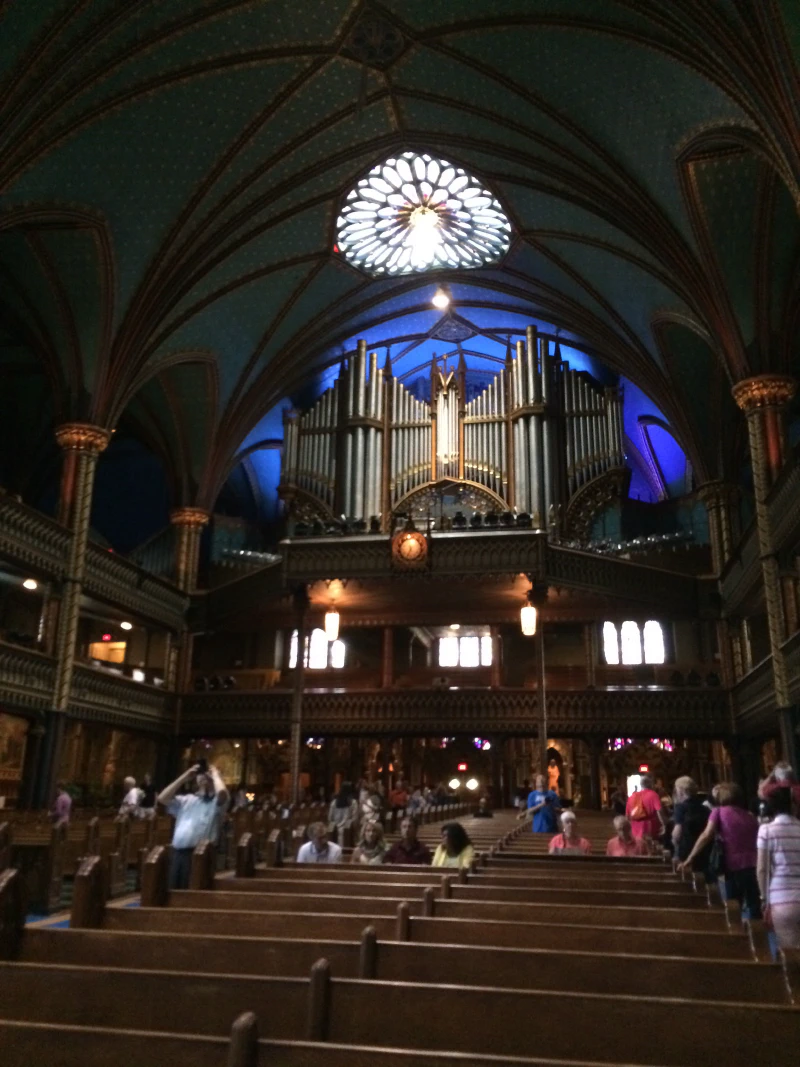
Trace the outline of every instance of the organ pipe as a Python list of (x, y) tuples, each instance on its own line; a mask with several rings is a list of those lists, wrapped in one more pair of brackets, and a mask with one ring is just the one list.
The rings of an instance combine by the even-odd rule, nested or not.
[(419, 399), (393, 374), (389, 356), (380, 368), (376, 351), (367, 355), (366, 342), (360, 341), (352, 358), (341, 361), (338, 380), (306, 411), (285, 413), (281, 489), (289, 498), (294, 487), (319, 502), (328, 513), (366, 521), (380, 515), (383, 531), (391, 529), (391, 516), (408, 495), (434, 481), (472, 481), (494, 494), (495, 506), (529, 512), (544, 526), (554, 504), (566, 504), (571, 495), (593, 478), (624, 463), (621, 391), (615, 387), (601, 388), (587, 372), (572, 370), (557, 346), (551, 356), (548, 341), (531, 326), (508, 352), (503, 367), (471, 400), (467, 401), (467, 367), (462, 353), (455, 372), (435, 360), (431, 364), (430, 403)]

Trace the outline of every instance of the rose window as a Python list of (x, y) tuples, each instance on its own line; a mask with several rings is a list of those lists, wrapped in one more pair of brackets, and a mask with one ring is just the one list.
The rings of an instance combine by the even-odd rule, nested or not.
[(453, 268), (473, 268), (498, 262), (509, 248), (511, 229), (509, 221), (496, 198), (465, 170), (443, 160), (409, 151), (375, 166), (348, 194), (337, 222), (337, 248), (350, 263), (375, 276), (390, 276)]

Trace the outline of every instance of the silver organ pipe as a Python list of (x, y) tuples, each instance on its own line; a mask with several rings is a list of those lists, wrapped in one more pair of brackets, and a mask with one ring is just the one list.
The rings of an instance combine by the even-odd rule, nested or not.
[[(600, 387), (588, 373), (570, 368), (556, 344), (555, 355), (550, 352), (551, 341), (530, 327), (510, 352), (503, 366), (468, 403), (462, 395), (466, 372), (462, 356), (457, 372), (442, 371), (436, 362), (431, 369), (434, 409), (393, 376), (388, 358), (386, 374), (361, 340), (354, 355), (341, 363), (338, 380), (305, 412), (285, 413), (281, 488), (296, 488), (319, 502), (325, 515), (341, 510), (350, 521), (380, 516), (388, 530), (387, 508), (401, 507), (405, 497), (436, 479), (458, 480), (460, 475), (496, 494), (499, 503), (533, 515), (542, 526), (547, 524), (553, 504), (562, 504), (591, 479), (624, 463), (622, 393), (618, 387)], [(432, 432), (436, 425), (436, 455), (432, 458)]]

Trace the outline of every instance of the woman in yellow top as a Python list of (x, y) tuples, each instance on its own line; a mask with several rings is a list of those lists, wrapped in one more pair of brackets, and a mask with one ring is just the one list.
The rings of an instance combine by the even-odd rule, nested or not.
[(448, 867), (452, 868), (469, 867), (474, 857), (474, 850), (470, 840), (463, 826), (457, 822), (446, 823), (442, 828), (442, 842), (437, 848), (434, 854), (432, 865), (438, 867)]

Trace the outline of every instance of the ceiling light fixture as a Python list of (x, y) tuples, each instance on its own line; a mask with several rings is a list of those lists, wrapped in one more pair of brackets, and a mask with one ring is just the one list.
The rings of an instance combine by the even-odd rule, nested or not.
[(431, 301), (432, 305), (436, 308), (442, 310), (446, 309), (450, 305), (451, 299), (447, 292), (443, 288), (438, 288), (434, 294)]
[(458, 631), (460, 628), (460, 624), (454, 623), (456, 624), (450, 624), (449, 628), (454, 631)]
[(535, 636), (537, 628), (537, 609), (533, 602), (533, 588), (527, 593), (527, 603), (520, 609), (520, 623), (523, 636)]
[(327, 640), (332, 643), (337, 640), (339, 635), (340, 617), (338, 613), (333, 606), (325, 613), (324, 622), (324, 628)]
[(456, 790), (460, 788), (461, 784), (460, 780), (457, 778), (453, 778), (449, 781), (448, 785), (451, 790)]
[(38, 585), (37, 581), (31, 578), (28, 578), (23, 581), (22, 585), (26, 590), (33, 591), (37, 589)]
[(133, 626), (132, 622), (126, 621), (120, 622), (120, 628), (127, 631), (132, 630)]

